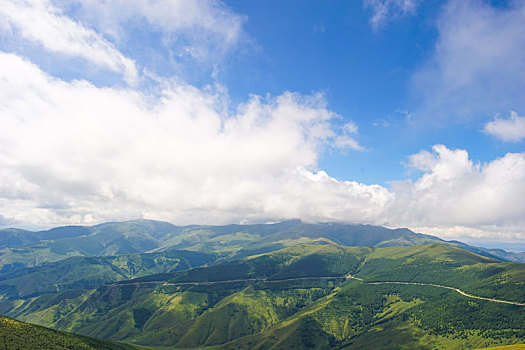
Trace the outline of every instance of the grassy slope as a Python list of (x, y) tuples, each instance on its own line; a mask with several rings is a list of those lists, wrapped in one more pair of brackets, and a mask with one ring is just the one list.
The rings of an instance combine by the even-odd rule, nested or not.
[[(179, 227), (163, 222), (144, 220), (136, 220), (122, 223), (107, 223), (90, 227), (74, 226), (61, 227), (50, 230), (33, 233), (14, 229), (0, 230), (0, 272), (12, 272), (20, 268), (36, 266), (74, 256), (101, 256), (172, 249), (182, 249), (206, 252), (220, 252), (226, 257), (243, 257), (273, 251), (301, 243), (310, 243), (320, 239), (348, 246), (407, 246), (440, 243), (459, 246), (483, 254), (490, 254), (456, 242), (445, 242), (436, 237), (415, 233), (407, 229), (389, 229), (382, 227), (367, 225), (355, 225), (332, 223), (304, 224), (297, 220), (292, 220), (274, 224), (256, 225), (194, 226)], [(519, 258), (519, 254), (508, 254), (502, 251), (504, 258)]]
[[(98, 337), (117, 339), (130, 339), (136, 336), (150, 336), (168, 328), (172, 329), (187, 321), (187, 327), (199, 329), (206, 323), (206, 319), (225, 319), (225, 310), (237, 310), (248, 319), (258, 318), (253, 327), (253, 331), (259, 330), (269, 322), (274, 323), (323, 295), (333, 288), (333, 281), (319, 281), (296, 283), (300, 290), (285, 292), (291, 283), (282, 283), (282, 290), (275, 294), (270, 289), (267, 299), (273, 300), (281, 318), (266, 321), (263, 316), (254, 316), (257, 308), (247, 305), (255, 303), (265, 292), (247, 292), (248, 282), (214, 287), (191, 287), (181, 288), (172, 286), (162, 287), (147, 284), (143, 286), (127, 285), (124, 281), (118, 286), (110, 286), (102, 287), (93, 292), (70, 298), (63, 298), (58, 302), (42, 302), (33, 307), (37, 300), (27, 306), (28, 313), (18, 316), (27, 319), (37, 319), (47, 325)], [(191, 273), (185, 272), (158, 275), (166, 280), (188, 280), (192, 278), (211, 281), (216, 276), (235, 278), (267, 276), (271, 278), (285, 278), (289, 276), (297, 276), (297, 271), (308, 271), (310, 275), (338, 276), (358, 266), (361, 260), (357, 256), (366, 254), (371, 249), (353, 248), (346, 248), (330, 245), (304, 247), (295, 247), (275, 254), (262, 256), (234, 263), (225, 264), (222, 272), (214, 267), (193, 269)], [(198, 318), (205, 310), (209, 310), (209, 316)], [(157, 341), (162, 343), (162, 334), (158, 334)], [(251, 300), (248, 304), (243, 302), (246, 298)], [(174, 336), (170, 335), (169, 341), (173, 342)], [(344, 264), (338, 263), (343, 258)], [(284, 314), (284, 310), (291, 310)]]
[(220, 345), (227, 348), (329, 348), (334, 346), (354, 348), (471, 348), (525, 341), (525, 312), (520, 307), (469, 299), (451, 291), (433, 287), (390, 285), (366, 285), (354, 280), (344, 282), (342, 278), (327, 280), (300, 280), (275, 283), (249, 282), (196, 286), (163, 286), (159, 284), (134, 285), (136, 281), (162, 281), (183, 282), (265, 277), (272, 280), (309, 276), (339, 276), (352, 272), (366, 280), (389, 280), (437, 283), (459, 287), (470, 293), (524, 302), (525, 266), (520, 264), (499, 262), (458, 249), (439, 245), (418, 247), (354, 248), (320, 244), (297, 246), (239, 261), (173, 273), (156, 275), (104, 287), (81, 295), (38, 303), (24, 315), (28, 318), (46, 316), (47, 325), (92, 336), (159, 346), (195, 347)]
[(86, 299), (90, 293), (89, 289), (95, 288), (109, 282), (113, 282), (128, 278), (161, 272), (176, 271), (182, 270), (212, 262), (216, 258), (211, 255), (197, 252), (181, 251), (166, 251), (157, 253), (141, 254), (130, 254), (111, 257), (90, 258), (84, 257), (76, 257), (44, 266), (23, 270), (7, 275), (2, 276), (0, 282), (0, 313), (23, 320), (44, 325), (51, 325), (61, 317), (71, 311)]
[[(240, 338), (223, 345), (227, 349), (272, 349), (305, 348), (327, 349), (333, 347), (351, 349), (465, 349), (520, 342), (524, 340), (523, 328), (525, 324), (522, 312), (514, 307), (486, 304), (479, 302), (471, 302), (451, 293), (427, 287), (412, 288), (405, 286), (379, 286), (363, 285), (353, 280), (339, 290), (312, 304), (286, 320), (267, 329), (260, 333)], [(477, 323), (471, 322), (473, 318), (479, 318)]]
[[(26, 233), (22, 232), (16, 233), (21, 244), (12, 244), (12, 238), (0, 245), (0, 264), (3, 272), (9, 272), (22, 267), (31, 267), (40, 265), (46, 262), (53, 262), (73, 256), (101, 256), (141, 252), (145, 252), (158, 247), (169, 236), (178, 234), (180, 228), (169, 223), (146, 220), (137, 220), (121, 223), (107, 223), (89, 227), (77, 226), (61, 227), (46, 231), (34, 232), (29, 240)], [(3, 235), (6, 230), (2, 230)]]
[(108, 283), (130, 278), (159, 273), (183, 270), (213, 262), (217, 258), (212, 255), (198, 252), (173, 250), (155, 253), (146, 253), (124, 254), (116, 256), (100, 257), (74, 257), (41, 266), (0, 275), (0, 293), (4, 292), (4, 295), (12, 295), (18, 298), (24, 298), (32, 296), (37, 296), (44, 293), (58, 292), (71, 289), (90, 289)]
[(18, 349), (22, 350), (53, 349), (59, 350), (64, 349), (93, 350), (97, 349), (104, 350), (124, 350), (139, 349), (136, 346), (91, 338), (59, 331), (14, 320), (6, 317), (0, 316), (0, 349)]
[(515, 345), (501, 346), (495, 347), (493, 347), (481, 349), (478, 350), (521, 350), (525, 349), (525, 344), (517, 344)]
[[(201, 345), (221, 344), (245, 335), (256, 333), (291, 316), (296, 312), (331, 292), (337, 283), (343, 280), (339, 277), (357, 268), (371, 248), (347, 248), (331, 245), (318, 245), (316, 246), (297, 246), (274, 253), (260, 256), (244, 261), (190, 270), (165, 279), (174, 283), (190, 281), (209, 281), (229, 279), (266, 277), (268, 281), (283, 281), (276, 283), (257, 283), (249, 285), (239, 283), (236, 290), (232, 289), (230, 294), (203, 314), (182, 324), (164, 331), (161, 336), (167, 340), (162, 345), (173, 344), (180, 347), (195, 347)], [(140, 343), (149, 343), (158, 344), (158, 334), (149, 334), (135, 339)], [(339, 276), (331, 280), (315, 279), (310, 280), (286, 281), (290, 278), (302, 278), (310, 276)]]
[(401, 281), (434, 283), (459, 288), (469, 293), (485, 297), (492, 297), (519, 302), (525, 302), (525, 265), (517, 263), (504, 262), (469, 253), (461, 249), (435, 244), (426, 246), (408, 247), (391, 247), (377, 250), (368, 256), (364, 263), (356, 272), (356, 276), (361, 277), (368, 281)]
[[(392, 285), (368, 285), (355, 281), (343, 283), (340, 289), (306, 308), (287, 320), (268, 329), (262, 333), (237, 339), (227, 344), (225, 348), (282, 349), (294, 347), (329, 348), (333, 346), (359, 349), (363, 348), (422, 349), (433, 348), (454, 349), (473, 348), (524, 341), (525, 314), (523, 308), (469, 299), (454, 292), (433, 287)], [(432, 245), (424, 247), (375, 249), (360, 267), (358, 275), (368, 280), (415, 280), (434, 283), (444, 279), (449, 282), (461, 283), (480, 292), (510, 297), (517, 301), (524, 300), (523, 287), (525, 267), (519, 264), (499, 262), (445, 246)], [(315, 337), (305, 338), (306, 334), (315, 334)], [(474, 281), (481, 276), (485, 277), (480, 281)]]

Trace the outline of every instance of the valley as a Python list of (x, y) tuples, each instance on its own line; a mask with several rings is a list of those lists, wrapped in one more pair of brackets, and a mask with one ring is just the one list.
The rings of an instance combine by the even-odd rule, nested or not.
[[(180, 229), (178, 239), (166, 232), (149, 236), (169, 235), (177, 250), (168, 245), (160, 246), (149, 251), (100, 256), (76, 256), (27, 268), (19, 267), (0, 274), (0, 312), (5, 316), (75, 334), (153, 348), (283, 349), (296, 348), (335, 349), (389, 348), (404, 349), (461, 349), (525, 343), (525, 265), (501, 260), (487, 252), (480, 255), (407, 230), (391, 230), (377, 227), (321, 224), (311, 226), (290, 222), (276, 224)], [(368, 242), (377, 246), (349, 246)]]
[[(329, 280), (334, 280), (343, 278), (348, 279), (355, 279), (363, 283), (374, 285), (392, 284), (420, 286), (431, 286), (439, 288), (449, 289), (457, 292), (460, 294), (469, 298), (499, 303), (503, 303), (520, 306), (525, 306), (525, 303), (521, 303), (491, 298), (482, 297), (469, 294), (457, 288), (435, 284), (416, 282), (389, 281), (383, 282), (365, 282), (361, 279), (350, 274), (345, 276), (335, 277), (330, 277), (320, 276), (288, 278), (277, 280), (269, 280), (266, 278), (238, 279), (232, 280), (214, 281), (208, 282), (179, 282), (177, 283), (157, 281), (133, 282), (128, 283), (125, 285), (131, 285), (138, 286), (152, 284), (160, 284), (163, 286), (208, 286), (222, 284), (228, 284), (242, 282), (280, 283), (293, 281), (316, 280), (328, 279)], [(113, 286), (117, 286), (115, 283)]]

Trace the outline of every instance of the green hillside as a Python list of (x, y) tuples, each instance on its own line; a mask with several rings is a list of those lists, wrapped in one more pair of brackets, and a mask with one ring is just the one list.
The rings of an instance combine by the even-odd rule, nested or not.
[(107, 283), (153, 274), (184, 270), (210, 263), (216, 260), (216, 256), (204, 253), (179, 250), (172, 250), (156, 253), (140, 253), (101, 257), (74, 257), (41, 266), (16, 271), (12, 273), (0, 274), (0, 295), (24, 298), (47, 293), (58, 292), (71, 289), (91, 289)]
[(5, 248), (11, 248), (18, 247), (39, 241), (40, 239), (35, 233), (30, 231), (12, 228), (0, 230), (0, 249)]
[[(120, 223), (107, 223), (89, 227), (77, 226), (60, 227), (45, 231), (34, 232), (29, 245), (26, 237), (20, 245), (5, 245), (0, 251), (0, 272), (11, 272), (21, 268), (38, 266), (48, 262), (58, 261), (73, 256), (103, 256), (129, 253), (146, 252), (160, 246), (163, 239), (166, 239), (166, 235), (175, 235), (181, 229), (168, 223), (146, 220), (138, 220)], [(6, 230), (1, 230), (0, 236), (3, 236)]]
[(0, 230), (0, 273), (7, 273), (65, 259), (74, 256), (100, 256), (179, 249), (217, 253), (225, 257), (245, 257), (257, 254), (275, 251), (286, 247), (302, 243), (311, 243), (321, 240), (347, 246), (373, 246), (377, 247), (422, 245), (436, 243), (454, 246), (487, 256), (506, 260), (525, 261), (525, 254), (478, 248), (458, 242), (447, 242), (433, 236), (415, 233), (407, 229), (390, 229), (378, 226), (335, 223), (321, 223), (311, 224), (303, 223), (299, 220), (291, 220), (273, 224), (246, 225), (206, 226), (195, 225), (180, 227), (164, 222), (145, 220), (135, 220), (121, 223), (107, 223), (89, 227), (79, 226), (60, 227), (45, 231), (35, 232), (14, 229)]
[[(40, 303), (50, 304), (58, 300), (67, 299), (71, 304), (75, 298), (83, 295), (85, 291), (101, 286), (107, 283), (158, 273), (178, 271), (214, 262), (216, 257), (212, 255), (198, 252), (173, 250), (155, 253), (140, 253), (103, 257), (74, 257), (46, 265), (17, 271), (13, 273), (0, 275), (0, 313), (4, 314), (8, 312), (12, 316), (26, 321), (47, 324), (58, 317), (56, 313), (45, 313), (37, 316), (23, 317), (27, 311)], [(57, 313), (65, 312), (70, 306), (62, 310)]]
[[(515, 344), (517, 345), (500, 346), (496, 347), (492, 347), (483, 349), (484, 350), (521, 350), (525, 349), (525, 344)], [(482, 350), (481, 348), (480, 350)]]
[(365, 282), (390, 281), (409, 281), (441, 284), (447, 286), (453, 286), (480, 296), (504, 298), (523, 303), (525, 299), (525, 265), (500, 262), (441, 245), (432, 245), (422, 247), (394, 247), (374, 250), (356, 271), (356, 276), (363, 278), (364, 282), (353, 280), (339, 285), (339, 290), (306, 307), (292, 317), (260, 333), (238, 339), (225, 345), (227, 349), (246, 348), (258, 349), (315, 348), (386, 349), (455, 349), (476, 348), (499, 344), (523, 343), (525, 335), (525, 306), (507, 305), (465, 297), (453, 291), (432, 286), (386, 284), (374, 285)]
[[(525, 342), (525, 306), (494, 302), (479, 298), (493, 298), (525, 304), (525, 265), (498, 261), (455, 248), (437, 244), (423, 246), (374, 248), (348, 247), (326, 244), (300, 245), (239, 260), (177, 272), (157, 274), (120, 282), (77, 293), (69, 291), (36, 297), (8, 312), (24, 320), (35, 320), (44, 325), (85, 335), (158, 347), (179, 348), (217, 347), (231, 349), (349, 348), (386, 349), (462, 349), (521, 343)], [(453, 290), (429, 284), (458, 288), (478, 298), (465, 296)], [(380, 284), (383, 282), (423, 283), (427, 285), (405, 284)], [(349, 273), (363, 280), (347, 278)]]
[[(21, 322), (7, 317), (0, 316), (0, 349), (6, 349), (29, 350), (50, 350), (48, 349), (61, 350), (71, 349), (80, 350), (93, 350), (97, 349), (104, 350), (135, 350), (139, 348), (135, 346), (126, 344), (107, 341), (81, 336)], [(140, 347), (142, 349), (146, 348)]]

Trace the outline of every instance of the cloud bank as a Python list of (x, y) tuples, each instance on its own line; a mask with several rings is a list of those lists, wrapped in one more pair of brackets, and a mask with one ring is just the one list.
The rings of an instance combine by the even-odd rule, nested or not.
[[(341, 117), (330, 110), (321, 94), (304, 95), (288, 92), (272, 97), (251, 96), (243, 104), (231, 105), (227, 90), (220, 84), (198, 88), (175, 78), (155, 78), (155, 86), (144, 91), (133, 84), (144, 77), (142, 67), (118, 49), (120, 42), (129, 39), (129, 29), (141, 21), (159, 32), (165, 45), (176, 51), (190, 52), (191, 59), (200, 60), (234, 48), (243, 38), (243, 17), (233, 13), (220, 1), (168, 1), (28, 0), (22, 1), (0, 0), (1, 29), (5, 35), (65, 57), (79, 58), (88, 64), (119, 73), (129, 85), (102, 87), (87, 79), (70, 80), (59, 78), (19, 53), (0, 53), (0, 225), (53, 226), (67, 224), (92, 224), (104, 221), (143, 218), (167, 220), (179, 224), (202, 223), (262, 222), (288, 218), (300, 218), (307, 221), (341, 221), (412, 227), (450, 237), (458, 234), (525, 239), (525, 209), (521, 203), (525, 187), (525, 153), (511, 153), (484, 164), (472, 162), (466, 150), (452, 150), (441, 144), (408, 157), (410, 166), (422, 174), (414, 181), (393, 182), (391, 187), (336, 179), (319, 167), (319, 160), (327, 150), (367, 151), (358, 141), (358, 125), (350, 121), (340, 126)], [(523, 7), (495, 11), (480, 3), (452, 1), (443, 16), (435, 64), (421, 72), (421, 77), (435, 77), (437, 82), (430, 89), (437, 93), (435, 103), (449, 94), (479, 93), (468, 89), (480, 79), (498, 83), (503, 76), (519, 87), (522, 81), (506, 70), (516, 66), (522, 52), (497, 42), (501, 34), (511, 35), (511, 44), (523, 43), (513, 29), (522, 15)], [(455, 59), (465, 54), (451, 35), (456, 30), (468, 39), (481, 33), (499, 45), (496, 53), (484, 51), (474, 42), (471, 49), (480, 55), (482, 63), (460, 69), (469, 60)], [(496, 119), (486, 125), (484, 131), (509, 142), (522, 139), (521, 126), (523, 117), (513, 113), (509, 119)], [(416, 2), (378, 1), (369, 3), (378, 11), (383, 6), (400, 14), (415, 11)], [(508, 59), (508, 67), (494, 67), (491, 54), (497, 63)], [(467, 13), (473, 16), (461, 21), (454, 16)]]
[[(395, 183), (391, 188), (335, 179), (316, 167), (319, 157), (341, 137), (334, 122), (338, 117), (328, 109), (322, 95), (305, 96), (289, 93), (266, 99), (256, 96), (236, 108), (235, 114), (227, 114), (223, 107), (229, 97), (219, 88), (201, 89), (167, 80), (162, 93), (155, 97), (129, 89), (99, 88), (85, 81), (66, 82), (48, 75), (33, 64), (15, 55), (2, 53), (0, 57), (0, 97), (2, 103), (2, 125), (0, 137), (0, 203), (4, 219), (12, 222), (51, 225), (121, 220), (142, 217), (172, 221), (180, 224), (199, 223), (258, 222), (274, 219), (299, 217), (308, 221), (332, 220), (406, 226), (451, 227), (460, 226), (511, 232), (524, 223), (525, 211), (520, 203), (525, 189), (525, 154), (508, 154), (487, 164), (474, 164), (465, 150), (451, 150), (441, 145), (434, 146), (433, 152), (423, 151), (408, 158), (411, 165), (424, 173), (416, 182)], [(347, 123), (343, 135), (357, 133), (355, 125)]]
[(469, 228), (478, 229), (478, 234), (483, 231), (500, 233), (504, 232), (525, 237), (521, 228), (525, 222), (525, 208), (519, 203), (525, 191), (525, 153), (508, 153), (503, 157), (484, 164), (477, 164), (470, 160), (465, 150), (451, 150), (442, 145), (434, 145), (432, 152), (422, 151), (409, 157), (410, 165), (424, 173), (414, 182), (406, 182), (394, 183), (392, 189), (396, 196), (389, 209), (389, 214), (396, 222), (415, 227), (441, 227), (454, 228), (463, 227), (464, 233)]
[(158, 98), (128, 89), (98, 88), (85, 81), (66, 82), (48, 75), (33, 64), (15, 55), (0, 53), (0, 96), (2, 107), (0, 194), (4, 214), (20, 222), (48, 222), (52, 224), (146, 217), (182, 222), (224, 222), (266, 218), (297, 217), (313, 220), (332, 218), (372, 219), (371, 207), (381, 207), (389, 195), (384, 188), (336, 181), (321, 171), (315, 172), (318, 157), (337, 135), (332, 120), (337, 116), (328, 110), (322, 95), (305, 96), (289, 93), (265, 100), (255, 95), (232, 115), (223, 114), (223, 106), (227, 97), (218, 89), (201, 90), (188, 85), (168, 81)]

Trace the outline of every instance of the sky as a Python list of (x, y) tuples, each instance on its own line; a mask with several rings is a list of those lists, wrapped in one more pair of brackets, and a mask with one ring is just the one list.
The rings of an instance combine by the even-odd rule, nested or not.
[(163, 220), (178, 224), (265, 223), (296, 217), (308, 222), (334, 221), (404, 227), (445, 238), (495, 246), (505, 243), (525, 244), (525, 1), (473, 0), (364, 0), (360, 1), (312, 0), (0, 0), (0, 227), (41, 228), (72, 224), (87, 225), (140, 218)]

